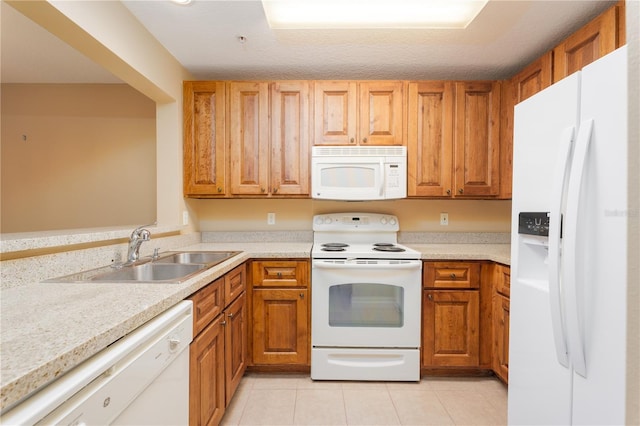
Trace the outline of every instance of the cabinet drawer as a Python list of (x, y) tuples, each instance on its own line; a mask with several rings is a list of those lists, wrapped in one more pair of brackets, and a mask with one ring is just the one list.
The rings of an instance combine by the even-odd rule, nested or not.
[(480, 274), (480, 264), (468, 262), (424, 262), (423, 273), (423, 286), (426, 288), (453, 288), (457, 289), (466, 288), (479, 288)]
[(308, 261), (256, 261), (252, 263), (252, 282), (254, 287), (304, 287), (308, 286), (309, 265)]
[(246, 288), (246, 267), (244, 263), (226, 274), (224, 278), (225, 282), (224, 286), (225, 296), (225, 306), (229, 304), (239, 296)]
[(188, 298), (193, 301), (193, 308), (194, 326), (193, 333), (195, 337), (217, 316), (223, 311), (225, 304), (224, 289), (225, 291), (225, 278), (221, 277), (198, 291)]

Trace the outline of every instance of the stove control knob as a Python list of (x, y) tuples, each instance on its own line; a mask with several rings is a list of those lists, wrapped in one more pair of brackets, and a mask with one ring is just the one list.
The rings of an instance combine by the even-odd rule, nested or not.
[(391, 218), (389, 222), (390, 224), (395, 226), (397, 222), (395, 218)]
[(382, 225), (386, 225), (387, 223), (387, 219), (386, 217), (382, 217), (381, 219), (381, 223)]

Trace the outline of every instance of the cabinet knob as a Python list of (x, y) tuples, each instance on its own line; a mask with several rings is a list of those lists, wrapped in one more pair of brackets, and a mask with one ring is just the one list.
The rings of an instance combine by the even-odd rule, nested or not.
[(446, 193), (448, 194), (446, 195), (451, 195), (451, 189), (447, 189)]
[(454, 279), (456, 278), (456, 274), (455, 273), (451, 273), (450, 276), (453, 280)]
[(217, 188), (218, 193), (221, 193), (222, 192), (222, 188), (220, 187)]
[(222, 320), (221, 323), (222, 326), (225, 326), (226, 325), (226, 321), (224, 320)]
[(366, 138), (363, 138), (363, 143), (367, 143), (368, 142), (368, 138), (364, 137)]
[(301, 299), (304, 299), (304, 293), (300, 293), (299, 295)]
[(458, 190), (459, 194), (463, 194), (463, 189), (461, 188)]
[(274, 188), (273, 192), (275, 195), (278, 191), (278, 188)]
[(350, 143), (355, 143), (355, 138), (351, 137), (353, 138), (350, 138)]
[(433, 301), (433, 297), (432, 294), (428, 294), (427, 297), (430, 301)]
[(265, 191), (265, 188), (261, 188), (260, 191), (263, 193), (265, 193), (266, 189)]
[(276, 274), (278, 278), (282, 278), (282, 272), (277, 272), (277, 274)]
[(233, 318), (233, 313), (229, 313), (228, 316), (228, 318)]

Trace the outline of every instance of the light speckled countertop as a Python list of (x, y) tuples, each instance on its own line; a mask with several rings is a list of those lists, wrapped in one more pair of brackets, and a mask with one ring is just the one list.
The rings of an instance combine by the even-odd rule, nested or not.
[[(180, 284), (36, 283), (1, 290), (1, 313), (0, 356), (2, 360), (0, 387), (0, 410), (10, 406), (62, 374), (225, 273), (251, 258), (309, 258), (312, 243), (271, 242), (267, 243), (226, 243), (202, 243), (182, 248), (185, 250), (239, 250), (241, 254)], [(405, 244), (423, 253), (422, 259), (487, 260), (509, 265), (510, 246), (506, 244)]]

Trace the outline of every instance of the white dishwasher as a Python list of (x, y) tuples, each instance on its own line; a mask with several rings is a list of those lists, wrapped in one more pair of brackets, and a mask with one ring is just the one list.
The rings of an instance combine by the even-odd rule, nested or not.
[(64, 375), (1, 416), (0, 421), (3, 425), (111, 425), (187, 425), (189, 416), (189, 344), (193, 339), (192, 301), (183, 301), (133, 331)]

